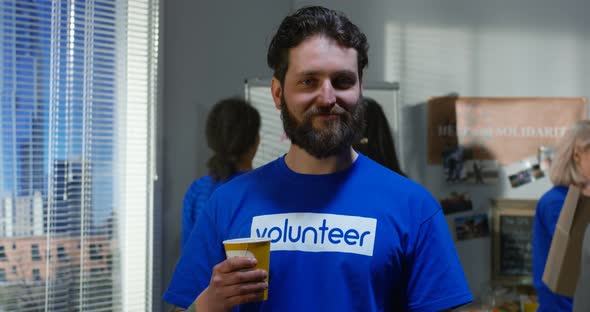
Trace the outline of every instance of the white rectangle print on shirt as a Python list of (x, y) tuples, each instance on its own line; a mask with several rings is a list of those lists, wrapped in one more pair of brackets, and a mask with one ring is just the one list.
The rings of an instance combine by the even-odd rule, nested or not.
[(251, 231), (251, 238), (271, 238), (271, 251), (285, 250), (313, 252), (334, 252), (351, 253), (369, 256), (373, 254), (377, 220), (373, 218), (331, 214), (309, 213), (287, 213), (283, 214), (264, 215), (253, 217)]

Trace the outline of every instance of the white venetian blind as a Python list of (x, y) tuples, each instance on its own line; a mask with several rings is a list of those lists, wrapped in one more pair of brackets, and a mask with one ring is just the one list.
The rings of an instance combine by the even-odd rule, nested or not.
[(155, 115), (158, 27), (158, 0), (11, 0), (0, 2), (0, 311), (151, 311), (153, 199)]

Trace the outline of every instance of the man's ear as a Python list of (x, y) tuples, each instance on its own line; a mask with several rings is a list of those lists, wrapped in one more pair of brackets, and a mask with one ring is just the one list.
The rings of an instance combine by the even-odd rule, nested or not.
[(271, 92), (275, 106), (277, 109), (281, 109), (281, 99), (283, 91), (281, 85), (280, 81), (277, 78), (273, 77), (271, 83)]

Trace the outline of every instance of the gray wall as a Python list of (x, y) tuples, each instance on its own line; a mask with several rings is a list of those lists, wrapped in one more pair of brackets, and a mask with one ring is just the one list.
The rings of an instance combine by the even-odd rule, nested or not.
[(162, 223), (162, 267), (161, 276), (163, 291), (167, 286), (180, 252), (181, 206), (184, 193), (191, 181), (206, 173), (206, 162), (210, 154), (204, 138), (204, 120), (209, 109), (220, 98), (236, 95), (242, 97), (244, 78), (267, 77), (271, 74), (266, 65), (266, 49), (270, 36), (281, 20), (292, 8), (292, 2), (272, 0), (240, 1), (219, 0), (215, 1), (170, 0), (164, 1), (163, 16), (163, 97), (160, 109), (162, 116), (160, 127), (162, 165), (159, 182), (163, 193), (161, 201), (163, 220), (155, 220)]
[[(586, 59), (590, 52), (590, 19), (586, 16), (590, 9), (590, 2), (579, 0), (554, 1), (546, 0), (494, 1), (440, 0), (417, 0), (413, 1), (385, 0), (346, 1), (334, 0), (313, 1), (295, 0), (295, 7), (312, 4), (319, 4), (343, 11), (367, 34), (370, 44), (369, 67), (365, 79), (373, 81), (399, 81), (401, 88), (402, 122), (403, 168), (410, 176), (424, 185), (438, 198), (447, 197), (450, 190), (470, 192), (476, 209), (486, 212), (489, 207), (488, 199), (498, 197), (537, 199), (551, 186), (547, 179), (514, 189), (509, 186), (505, 176), (501, 176), (501, 183), (492, 187), (472, 186), (449, 186), (445, 184), (441, 168), (426, 165), (426, 100), (431, 96), (454, 94), (465, 96), (590, 96), (590, 63)], [(484, 292), (489, 281), (491, 263), (490, 242), (489, 238), (458, 242), (456, 246), (473, 295), (477, 297)]]

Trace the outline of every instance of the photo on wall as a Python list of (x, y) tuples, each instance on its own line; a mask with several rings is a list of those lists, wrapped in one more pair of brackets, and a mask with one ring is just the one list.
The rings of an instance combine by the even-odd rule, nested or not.
[(473, 184), (496, 184), (499, 180), (499, 176), (500, 168), (497, 162), (492, 160), (469, 160), (465, 162), (465, 176), (464, 183)]
[(465, 240), (489, 236), (490, 232), (488, 222), (488, 215), (484, 213), (472, 215), (456, 217), (454, 221), (457, 240)]
[(451, 214), (464, 211), (468, 211), (473, 209), (473, 205), (469, 194), (465, 192), (466, 193), (451, 192), (448, 197), (444, 198), (440, 201), (441, 206), (445, 215)]
[(512, 174), (508, 174), (508, 178), (511, 186), (514, 188), (527, 184), (545, 177), (545, 172), (541, 168), (540, 164), (532, 164), (529, 162), (522, 162), (522, 168), (518, 171)]
[(538, 149), (538, 157), (537, 155), (539, 165), (541, 170), (547, 173), (548, 173), (549, 170), (551, 166), (552, 160), (553, 160), (555, 151), (555, 147), (547, 146), (540, 146)]
[(455, 148), (450, 147), (444, 150), (442, 156), (446, 182), (451, 183), (474, 184), (496, 184), (499, 180), (500, 167), (497, 161), (493, 160), (487, 160), (473, 159), (473, 150), (462, 146), (459, 146)]

